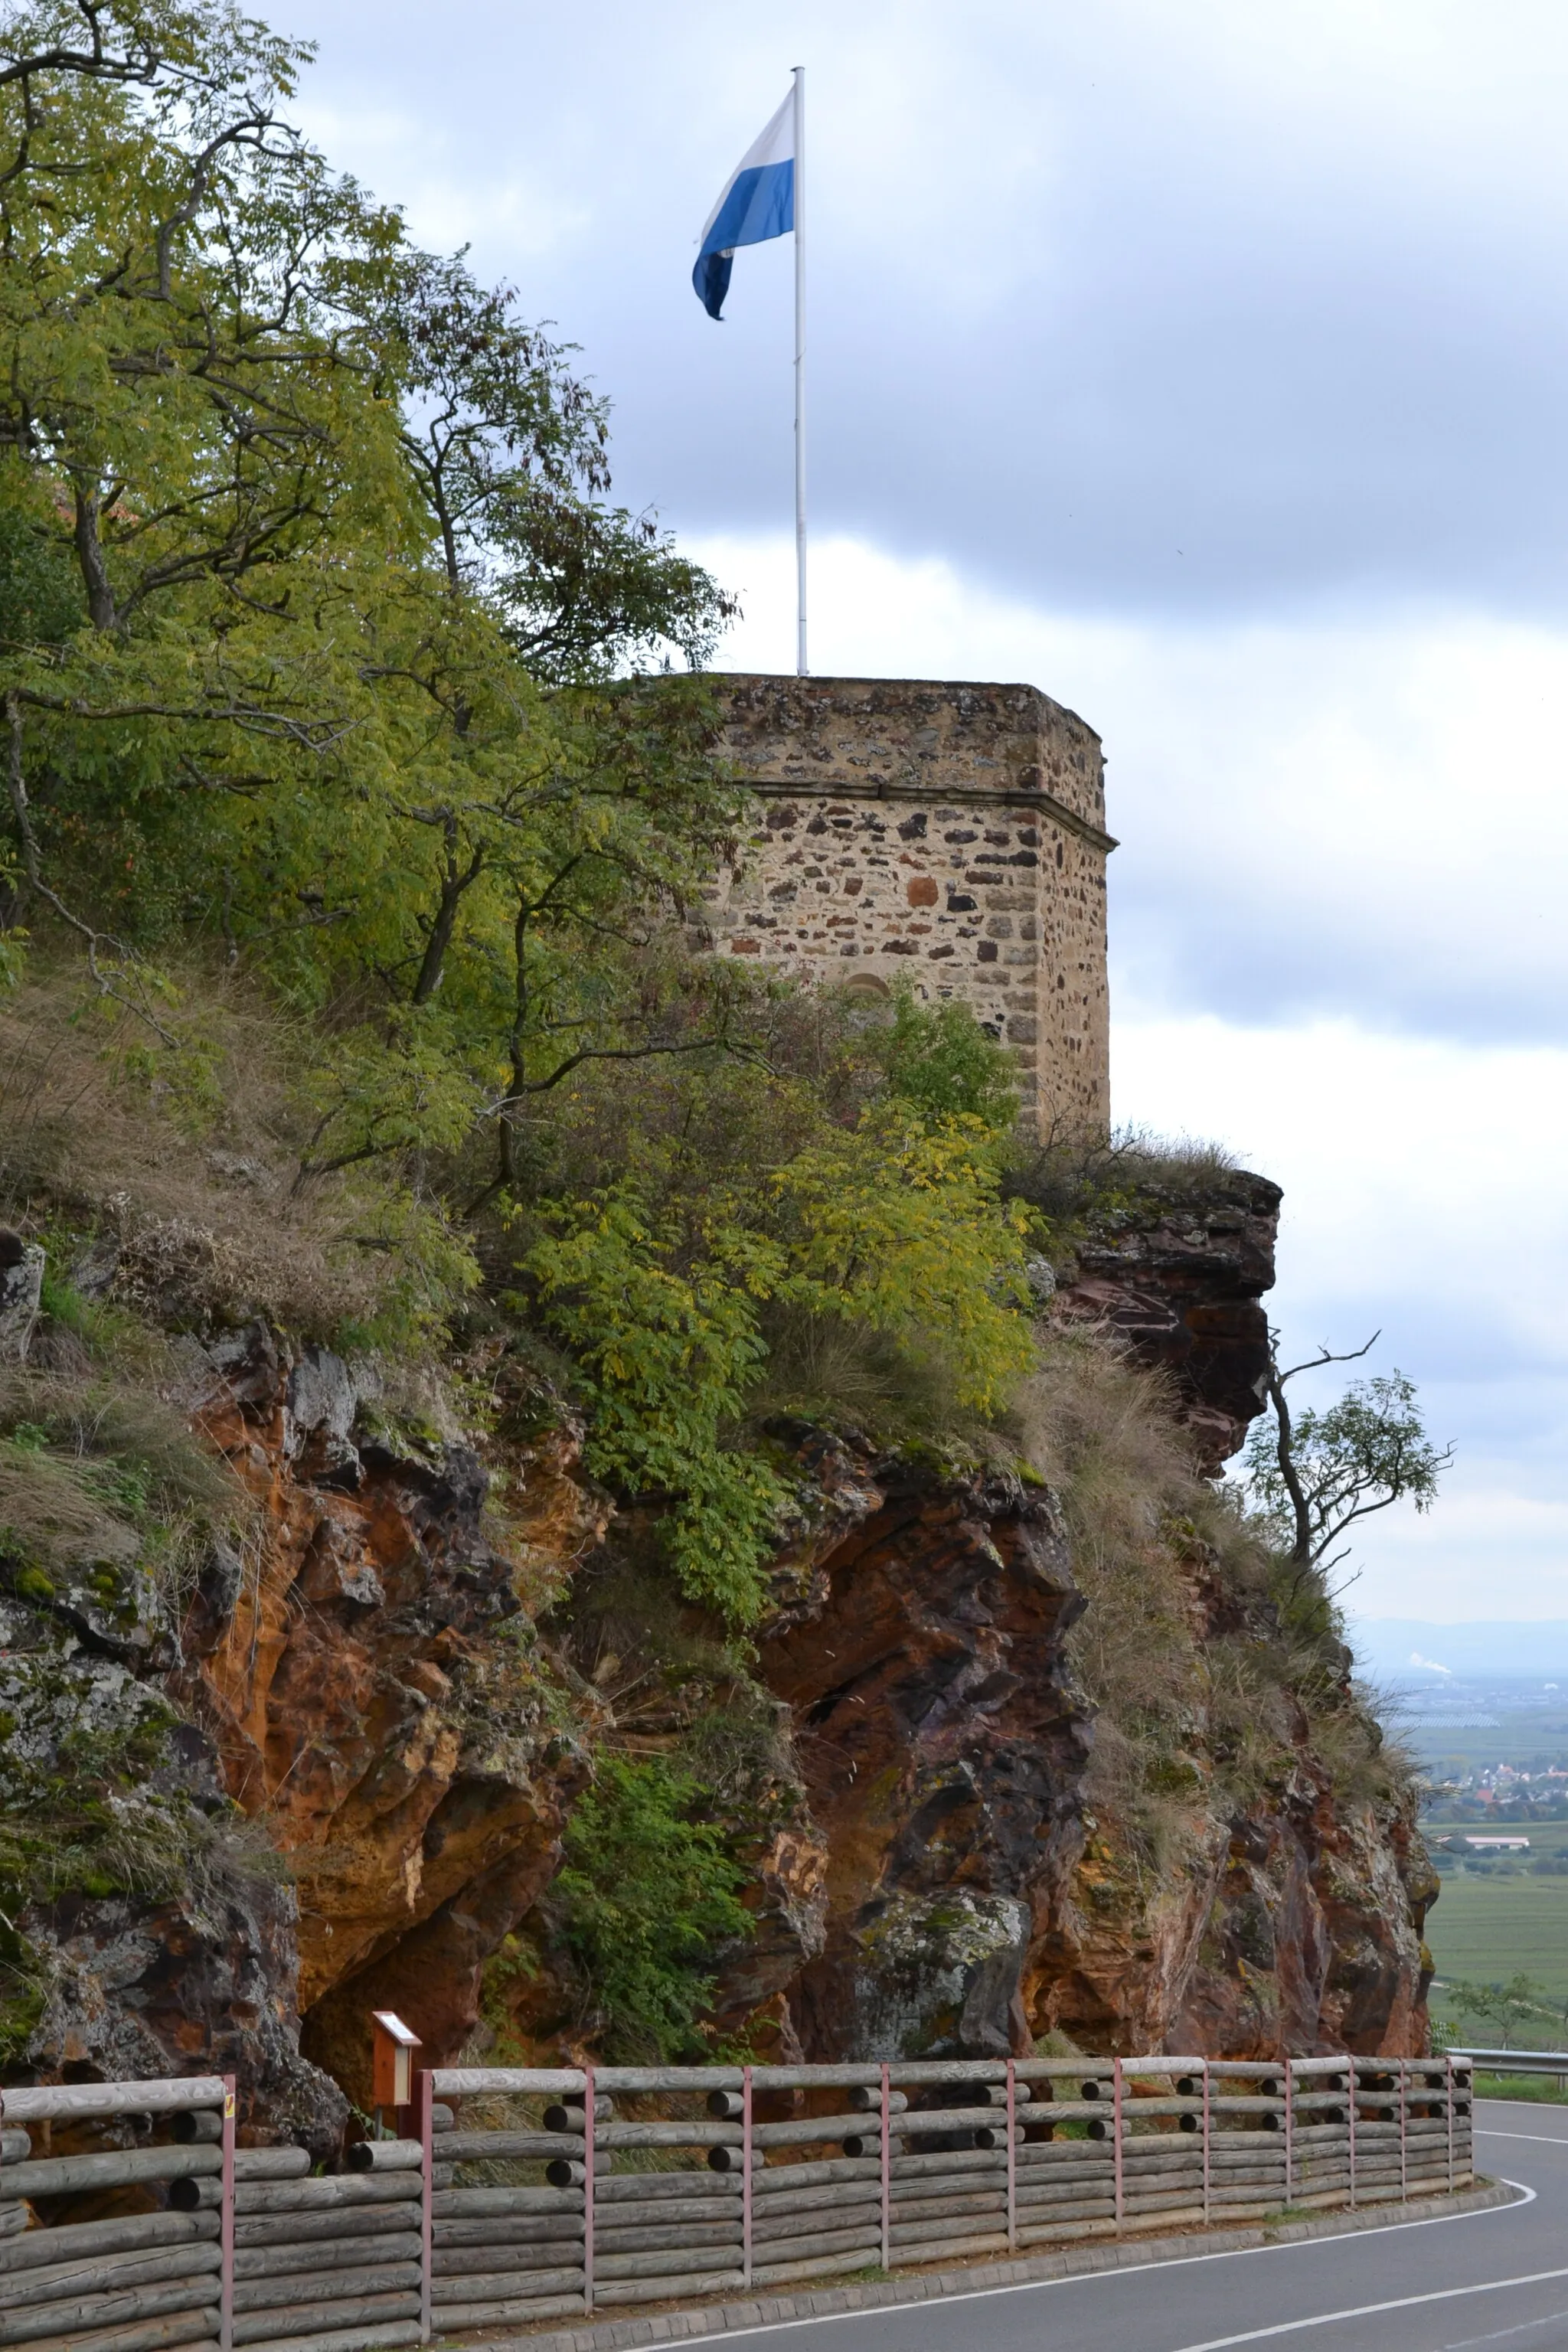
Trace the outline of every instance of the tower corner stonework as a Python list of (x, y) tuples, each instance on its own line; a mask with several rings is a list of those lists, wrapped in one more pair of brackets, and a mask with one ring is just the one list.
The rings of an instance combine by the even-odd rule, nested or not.
[(923, 1001), (960, 1000), (1016, 1055), (1026, 1110), (1042, 1136), (1094, 1136), (1109, 1128), (1109, 1013), (1106, 961), (1106, 860), (1115, 843), (1106, 832), (1100, 740), (1082, 719), (1029, 685), (723, 674), (710, 679), (723, 715), (721, 751), (757, 797), (757, 819), (741, 854), (710, 895), (705, 920), (716, 953), (759, 959), (868, 999), (889, 994), (903, 981)]

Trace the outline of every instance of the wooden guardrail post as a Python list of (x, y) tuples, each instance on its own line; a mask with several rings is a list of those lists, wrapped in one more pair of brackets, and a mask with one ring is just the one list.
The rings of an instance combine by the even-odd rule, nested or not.
[(220, 2352), (232, 2352), (233, 2338), (235, 2248), (235, 2183), (237, 2078), (233, 2074), (225, 2074), (222, 2113), (222, 2170), (220, 2179), (220, 2289), (219, 2339)]
[(1359, 2091), (1354, 2057), (1347, 2053), (1345, 2063), (1346, 2067), (1349, 2170), (1349, 2203), (1352, 2210), (1356, 2209), (1357, 2200), (1356, 2159), (1357, 2156), (1357, 2105)]
[(595, 2070), (591, 2064), (584, 2068), (584, 2302), (585, 2315), (592, 2315), (595, 2306), (595, 2214), (596, 2110)]
[(1455, 2190), (1454, 2108), (1455, 2096), (1453, 2059), (1451, 2053), (1445, 2053), (1446, 2079), (1447, 2156), (1447, 2187), (1450, 2194)]
[(1207, 2062), (1203, 2061), (1202, 2086), (1203, 2210), (1205, 2227), (1210, 2221), (1211, 2210), (1211, 2076)]
[(432, 2073), (428, 2068), (420, 2070), (416, 2079), (416, 2096), (417, 2136), (420, 2143), (422, 2176), (420, 2288), (420, 2342), (428, 2343), (433, 2333), (432, 2312), (433, 2293), (434, 2097)]
[(1008, 2059), (1006, 2075), (1006, 2231), (1009, 2254), (1016, 2252), (1017, 2236), (1016, 2160), (1016, 2087), (1015, 2061)]
[(748, 2063), (742, 2069), (742, 2267), (745, 2288), (749, 2291), (752, 2284), (753, 2196), (752, 2165), (753, 2161), (752, 2121), (753, 2117), (752, 2069)]
[(1119, 2235), (1122, 2225), (1124, 2206), (1123, 2117), (1123, 2089), (1121, 2059), (1118, 2057), (1113, 2060), (1113, 2169), (1115, 2225)]
[(1294, 2187), (1294, 2084), (1292, 2060), (1288, 2056), (1284, 2062), (1283, 2074), (1285, 2106), (1284, 2113), (1285, 2158), (1285, 2201), (1288, 2206), (1292, 2201)]
[(1407, 2162), (1409, 2072), (1407, 2061), (1401, 2059), (1395, 2062), (1399, 2122), (1401, 2200), (1405, 2201), (1407, 2195)]
[(891, 2269), (891, 2129), (889, 2066), (884, 2062), (880, 2066), (880, 2112), (881, 2132), (879, 2176), (880, 2205), (881, 2265), (885, 2272)]

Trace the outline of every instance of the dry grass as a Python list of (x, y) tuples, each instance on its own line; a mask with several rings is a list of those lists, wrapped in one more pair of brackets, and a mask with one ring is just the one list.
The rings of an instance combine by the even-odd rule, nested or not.
[(922, 1349), (850, 1320), (773, 1307), (761, 1318), (769, 1350), (761, 1379), (748, 1398), (747, 1425), (756, 1431), (778, 1416), (797, 1416), (828, 1427), (860, 1431), (882, 1445), (924, 1440), (956, 1456), (1002, 1454), (1006, 1450), (989, 1425), (956, 1400), (953, 1367), (939, 1347)]
[(1304, 1748), (1325, 1769), (1341, 1803), (1405, 1804), (1409, 1795), (1407, 1762), (1347, 1683), (1331, 1610), (1318, 1589), (1299, 1591), (1236, 1496), (1198, 1477), (1166, 1382), (1128, 1362), (1101, 1334), (1046, 1333), (1039, 1371), (1020, 1397), (1016, 1412), (1025, 1454), (1059, 1493), (1072, 1540), (1075, 1572), (1091, 1604), (1068, 1638), (1074, 1666), (1100, 1713), (1088, 1794), (1126, 1827), (1136, 1864), (1164, 1878), (1202, 1828), (1201, 1811), (1242, 1811), (1285, 1780)]
[(16, 1367), (0, 1372), (0, 1543), (17, 1591), (44, 1600), (47, 1588), (92, 1583), (96, 1571), (135, 1571), (149, 1580), (145, 1598), (176, 1624), (183, 1620), (202, 1556), (216, 1527), (239, 1533), (250, 1509), (243, 1490), (226, 1465), (194, 1437), (181, 1413), (151, 1388), (133, 1385), (122, 1369), (89, 1363), (79, 1375)]
[(1187, 1809), (1179, 1801), (1200, 1784), (1200, 1766), (1183, 1759), (1203, 1742), (1204, 1682), (1192, 1581), (1171, 1539), (1170, 1528), (1200, 1503), (1202, 1488), (1163, 1381), (1129, 1364), (1098, 1335), (1050, 1333), (1044, 1340), (1040, 1368), (1016, 1403), (1025, 1452), (1059, 1494), (1071, 1537), (1075, 1574), (1090, 1604), (1068, 1638), (1073, 1665), (1100, 1714), (1087, 1794), (1125, 1824), (1139, 1857), (1163, 1874), (1172, 1866)]
[(73, 1263), (80, 1287), (169, 1328), (204, 1328), (263, 1317), (303, 1337), (327, 1339), (343, 1327), (374, 1326), (407, 1271), (391, 1178), (361, 1171), (295, 1189), (310, 1117), (297, 1074), (311, 1067), (311, 1037), (227, 977), (193, 972), (186, 998), (160, 1011), (167, 1045), (127, 1012), (92, 1000), (77, 972), (39, 963), (25, 983), (0, 1000), (0, 1214), (51, 1244), (51, 1276), (69, 1277)]
[(0, 1430), (37, 1429), (54, 1454), (68, 1456), (91, 1472), (94, 1465), (113, 1464), (120, 1475), (134, 1476), (150, 1509), (163, 1515), (189, 1508), (216, 1512), (233, 1510), (241, 1489), (226, 1465), (193, 1436), (184, 1415), (152, 1389), (132, 1385), (115, 1371), (93, 1368), (82, 1377), (12, 1367), (0, 1370)]
[(1136, 1205), (1162, 1202), (1174, 1205), (1208, 1200), (1244, 1172), (1225, 1147), (1193, 1138), (1162, 1138), (1144, 1129), (1123, 1128), (1104, 1143), (1049, 1135), (1037, 1151), (1023, 1158), (1011, 1181), (1011, 1188), (1038, 1209), (1067, 1235), (1079, 1229), (1119, 1219)]
[(0, 1549), (27, 1564), (51, 1570), (85, 1569), (106, 1561), (121, 1567), (133, 1559), (140, 1547), (134, 1531), (122, 1522), (75, 1466), (32, 1447), (0, 1440)]

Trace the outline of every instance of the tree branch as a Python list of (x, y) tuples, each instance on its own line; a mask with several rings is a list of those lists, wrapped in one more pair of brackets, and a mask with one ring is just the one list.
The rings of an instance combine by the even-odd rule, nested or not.
[(117, 984), (117, 976), (102, 971), (97, 959), (100, 946), (129, 961), (128, 950), (113, 935), (98, 930), (73, 911), (45, 879), (26, 793), (23, 751), (24, 726), (19, 696), (12, 689), (5, 694), (8, 794), (28, 887), (86, 944), (89, 973), (100, 991), (152, 1028), (163, 1043), (172, 1045), (176, 1042), (142, 1003), (136, 1002)]
[[(1296, 1377), (1302, 1371), (1331, 1363), (1360, 1360), (1369, 1353), (1381, 1336), (1381, 1328), (1357, 1350), (1336, 1353), (1322, 1347), (1317, 1356), (1276, 1375), (1281, 1384)], [(1278, 1337), (1278, 1333), (1271, 1333), (1271, 1344)]]

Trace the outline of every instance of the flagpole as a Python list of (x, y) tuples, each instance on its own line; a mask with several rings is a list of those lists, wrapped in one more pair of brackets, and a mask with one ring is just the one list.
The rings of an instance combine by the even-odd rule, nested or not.
[(808, 674), (806, 581), (805, 436), (805, 68), (794, 68), (794, 161), (793, 191), (795, 250), (795, 468), (797, 595), (797, 675)]

